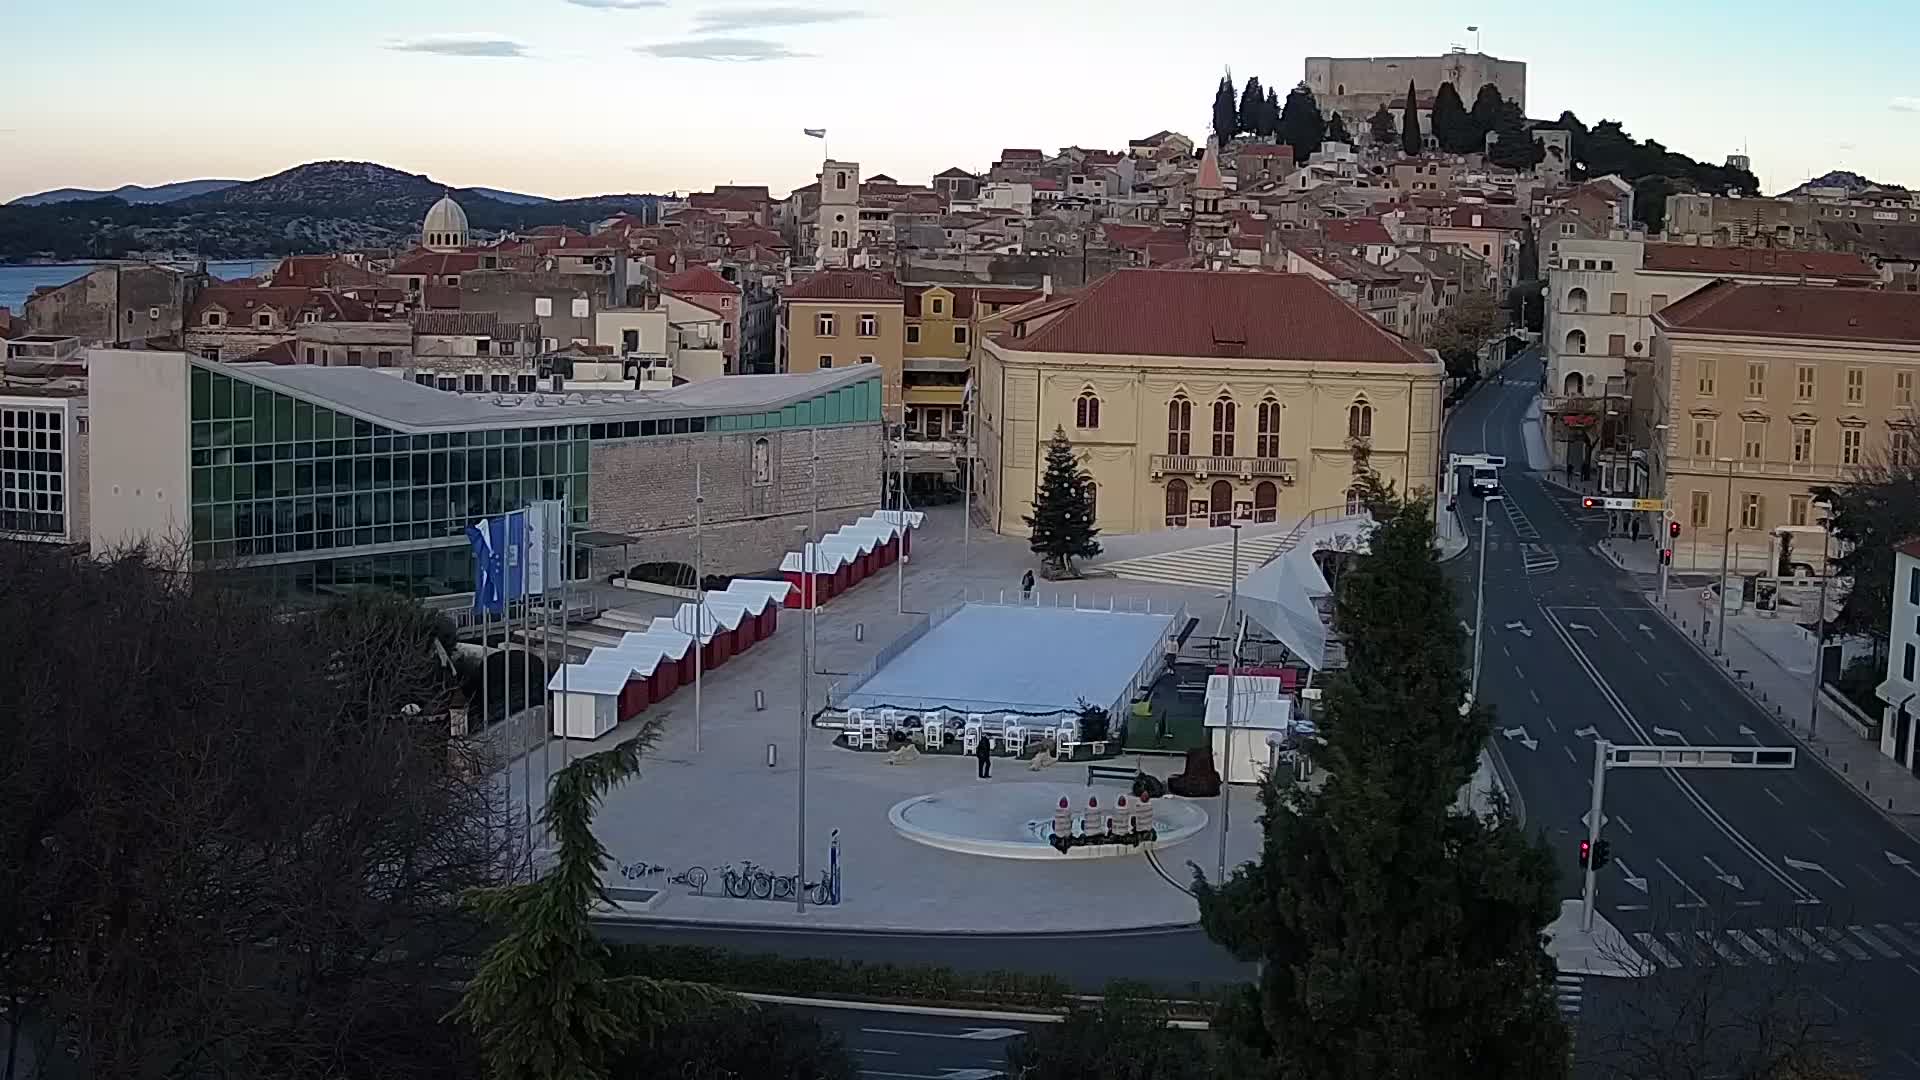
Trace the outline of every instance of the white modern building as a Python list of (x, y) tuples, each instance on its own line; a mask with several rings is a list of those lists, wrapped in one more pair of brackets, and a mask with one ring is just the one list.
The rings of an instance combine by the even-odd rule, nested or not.
[(1875, 692), (1886, 703), (1881, 739), (1882, 752), (1920, 776), (1920, 748), (1916, 748), (1915, 716), (1920, 714), (1920, 639), (1920, 539), (1906, 541), (1896, 547), (1895, 585), (1889, 633), (1886, 677)]

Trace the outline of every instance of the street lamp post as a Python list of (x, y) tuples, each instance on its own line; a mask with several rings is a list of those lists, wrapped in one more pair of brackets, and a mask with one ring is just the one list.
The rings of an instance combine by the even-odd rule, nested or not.
[(1226, 878), (1228, 832), (1230, 827), (1230, 783), (1233, 755), (1232, 736), (1240, 629), (1237, 607), (1240, 523), (1229, 522), (1232, 533), (1232, 550), (1228, 616), (1229, 646), (1228, 682), (1226, 687), (1225, 742), (1221, 796), (1221, 818), (1218, 846), (1217, 882), (1224, 883)]
[(1481, 670), (1484, 608), (1484, 590), (1486, 569), (1487, 527), (1491, 504), (1504, 501), (1504, 495), (1493, 494), (1485, 498), (1481, 509), (1478, 566), (1476, 589), (1476, 611), (1473, 636), (1474, 640), (1472, 669), (1470, 679), (1469, 702), (1477, 701), (1477, 688)]
[(1808, 720), (1808, 737), (1812, 738), (1816, 730), (1819, 700), (1823, 677), (1825, 628), (1827, 623), (1827, 585), (1830, 574), (1830, 532), (1832, 516), (1831, 504), (1816, 504), (1827, 512), (1820, 520), (1823, 532), (1823, 556), (1821, 568), (1821, 586), (1817, 611), (1816, 649), (1812, 669), (1812, 684), (1809, 701)]
[(1718, 458), (1720, 462), (1727, 466), (1727, 479), (1725, 492), (1723, 548), (1720, 587), (1716, 651), (1716, 655), (1724, 655), (1730, 561), (1733, 528), (1732, 521), (1732, 486), (1734, 463), (1732, 458)]

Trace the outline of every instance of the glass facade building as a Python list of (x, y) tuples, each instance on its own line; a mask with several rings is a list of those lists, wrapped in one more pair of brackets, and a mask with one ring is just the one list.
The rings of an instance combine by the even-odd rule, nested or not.
[(39, 540), (64, 541), (69, 539), (67, 409), (63, 401), (36, 402), (9, 396), (0, 409), (0, 535)]
[[(381, 586), (424, 596), (471, 591), (473, 570), (465, 530), (471, 523), (544, 499), (566, 500), (576, 528), (591, 524), (594, 445), (606, 442), (879, 421), (879, 380), (853, 381), (768, 408), (744, 408), (708, 393), (718, 406), (700, 411), (701, 395), (691, 393), (681, 405), (671, 390), (614, 404), (497, 407), (455, 398), (454, 423), (423, 424), (369, 419), (367, 383), (356, 383), (355, 410), (307, 389), (321, 385), (312, 371), (301, 371), (297, 383), (277, 372), (188, 359), (190, 547), (196, 563), (226, 568), (280, 594), (321, 593), (358, 586)], [(422, 405), (417, 396), (444, 393), (395, 380), (391, 392), (407, 404), (396, 415), (414, 417)], [(342, 369), (343, 378), (386, 377)]]

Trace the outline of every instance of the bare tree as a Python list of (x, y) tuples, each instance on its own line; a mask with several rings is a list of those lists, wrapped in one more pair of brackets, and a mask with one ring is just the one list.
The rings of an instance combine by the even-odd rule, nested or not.
[(0, 545), (0, 737), (0, 1000), (12, 1027), (38, 1036), (41, 1058), (78, 1077), (396, 1077), (452, 1075), (472, 1060), (463, 1036), (438, 1020), (448, 1005), (445, 965), (467, 954), (476, 927), (456, 909), (464, 890), (498, 880), (505, 846), (487, 770), (452, 767), (468, 750), (448, 732), (456, 682), (444, 654), (451, 631), (412, 603), (393, 597), (351, 597), (303, 615), (180, 573), (143, 551), (92, 562), (24, 544)]

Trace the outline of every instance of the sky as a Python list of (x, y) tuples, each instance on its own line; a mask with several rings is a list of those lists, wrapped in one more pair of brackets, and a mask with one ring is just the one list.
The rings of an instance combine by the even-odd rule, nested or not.
[[(1834, 167), (1920, 187), (1920, 67), (1911, 62), (1920, 9), (1912, 0), (1843, 0), (1817, 5), (1769, 0), (1621, 0), (1605, 5), (1377, 0), (1363, 6), (1278, 4), (1267, 0), (404, 0), (0, 0), (7, 47), (0, 69), (0, 200), (55, 187), (107, 188), (211, 177), (251, 179), (316, 159), (370, 160), (458, 186), (487, 186), (553, 197), (708, 189), (716, 183), (765, 183), (779, 193), (814, 179), (823, 150), (910, 183), (951, 166), (984, 170), (1004, 147), (1123, 147), (1164, 127), (1204, 136), (1214, 86), (1224, 69), (1284, 90), (1300, 80), (1304, 56), (1426, 55), (1465, 45), (1502, 58), (1527, 61), (1529, 115), (1620, 119), (1631, 134), (1715, 163), (1744, 147), (1769, 194)], [(826, 145), (801, 129), (828, 128)]]

